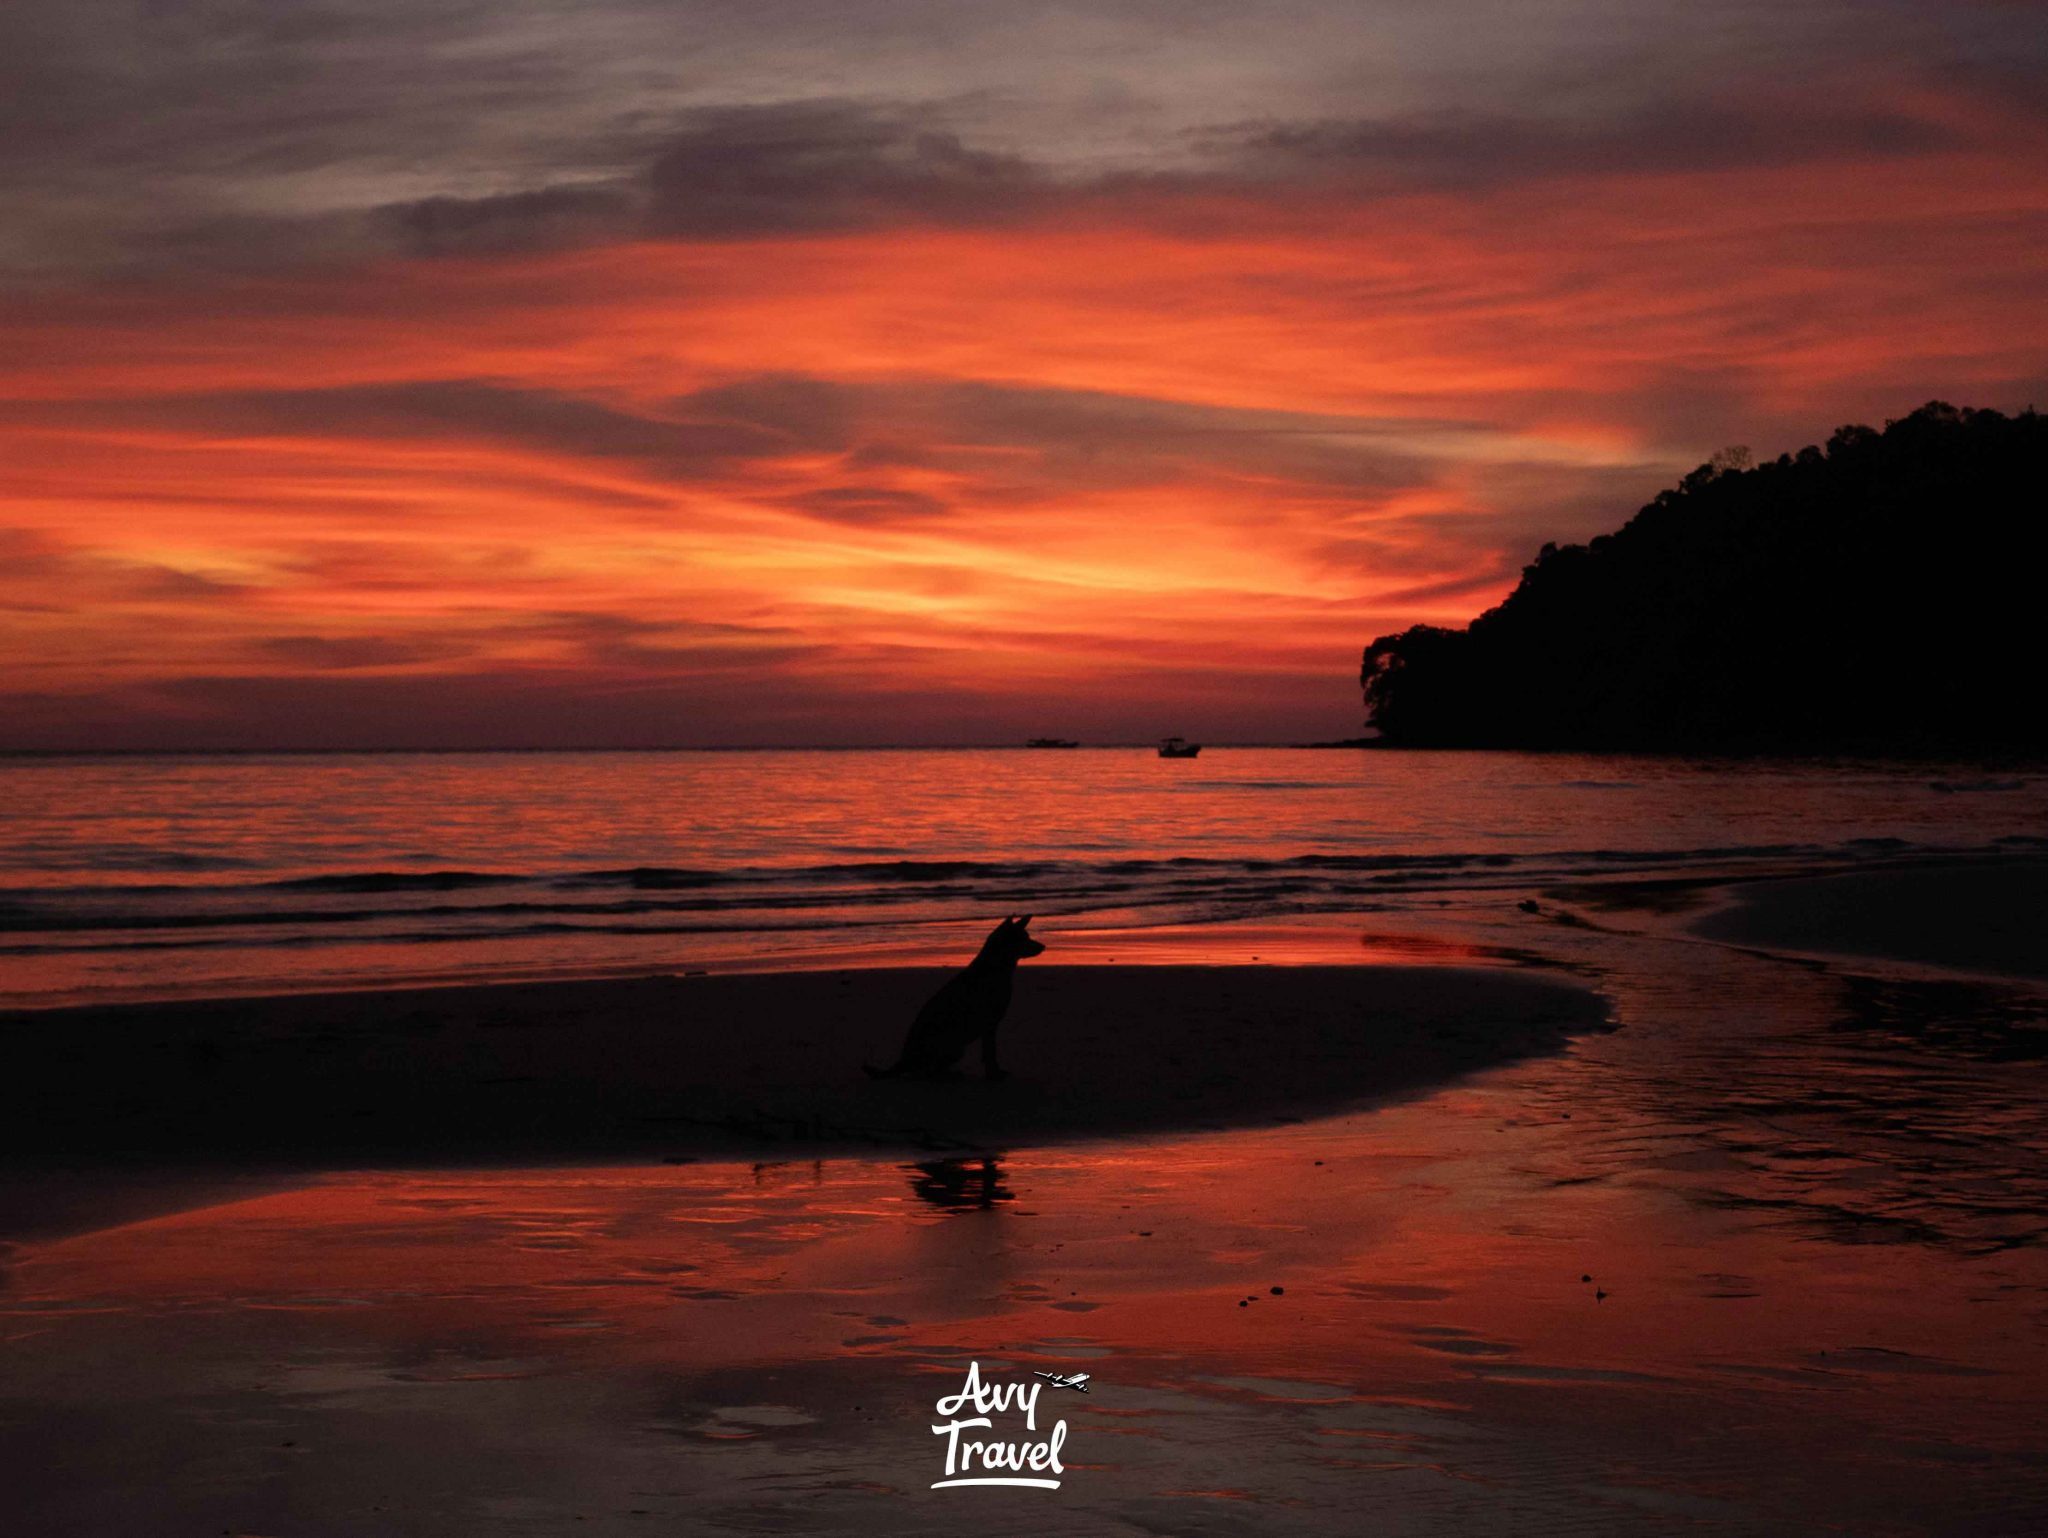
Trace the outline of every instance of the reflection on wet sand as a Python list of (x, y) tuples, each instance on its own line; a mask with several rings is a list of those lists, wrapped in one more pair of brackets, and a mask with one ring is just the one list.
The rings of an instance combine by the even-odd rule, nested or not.
[[(1153, 1533), (2023, 1533), (2048, 1516), (2042, 1215), (2048, 1212), (2048, 1097), (2033, 1040), (2041, 999), (2026, 986), (1866, 978), (1667, 935), (1559, 925), (1554, 960), (1597, 975), (1627, 1027), (1380, 1111), (1290, 1127), (936, 1159), (351, 1175), (30, 1248), (18, 1256), (0, 1314), (10, 1360), (4, 1415), (39, 1532), (289, 1531), (297, 1534), (827, 1530)], [(972, 1359), (987, 1373), (1086, 1368), (1092, 1393), (1062, 1396), (1071, 1472), (1054, 1506), (1003, 1491), (932, 1494), (930, 1406)], [(1528, 938), (1527, 920), (1473, 913), (1471, 939)]]
[(992, 1156), (978, 1159), (943, 1159), (909, 1166), (912, 1190), (921, 1199), (943, 1209), (954, 1210), (989, 1209), (998, 1203), (1014, 1201), (1014, 1194), (1003, 1185), (1000, 1161)]

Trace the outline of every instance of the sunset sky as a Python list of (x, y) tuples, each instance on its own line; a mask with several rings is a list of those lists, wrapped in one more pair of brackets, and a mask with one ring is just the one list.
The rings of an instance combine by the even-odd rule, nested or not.
[(2048, 393), (2048, 6), (1987, 0), (1171, 0), (982, 4), (966, 0), (73, 0), (7, 8), (0, 42), (0, 747), (626, 745), (1011, 741), (1029, 734), (1271, 740), (1354, 733), (1361, 646), (1414, 621), (1460, 623), (1502, 596), (1540, 543), (1599, 533), (1724, 444), (1772, 455), (1937, 398), (2012, 411)]

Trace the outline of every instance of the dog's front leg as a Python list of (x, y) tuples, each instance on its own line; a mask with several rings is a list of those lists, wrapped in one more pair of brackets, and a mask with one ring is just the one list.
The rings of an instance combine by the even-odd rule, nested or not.
[(981, 1053), (985, 1078), (992, 1080), (1000, 1080), (1008, 1077), (1007, 1072), (999, 1066), (997, 1055), (996, 1030), (993, 1026), (982, 1034), (981, 1043)]

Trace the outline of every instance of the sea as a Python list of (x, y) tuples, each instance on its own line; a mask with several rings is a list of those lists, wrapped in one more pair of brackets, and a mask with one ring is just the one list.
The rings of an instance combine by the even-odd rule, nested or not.
[(18, 757), (0, 760), (0, 1003), (16, 1006), (688, 970), (764, 970), (960, 960), (996, 918), (1025, 913), (1059, 958), (1076, 962), (1355, 958), (1363, 919), (1379, 937), (1461, 906), (1494, 909), (1557, 884), (1834, 870), (1918, 855), (2048, 845), (2048, 773), (1922, 762), (1211, 747), (1194, 760), (1163, 760), (1150, 748), (1073, 748)]

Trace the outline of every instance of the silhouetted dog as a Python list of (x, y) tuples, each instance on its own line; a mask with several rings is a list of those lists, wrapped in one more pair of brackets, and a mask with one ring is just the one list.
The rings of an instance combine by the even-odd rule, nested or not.
[(993, 1080), (1007, 1077), (997, 1062), (996, 1031), (1008, 1008), (1017, 962), (1044, 952), (1045, 946), (1027, 935), (1028, 917), (1005, 919), (987, 938), (976, 957), (964, 969), (948, 980), (917, 1014), (896, 1063), (885, 1070), (863, 1063), (864, 1071), (876, 1078), (941, 1075), (953, 1069), (970, 1043), (980, 1039), (985, 1076)]

